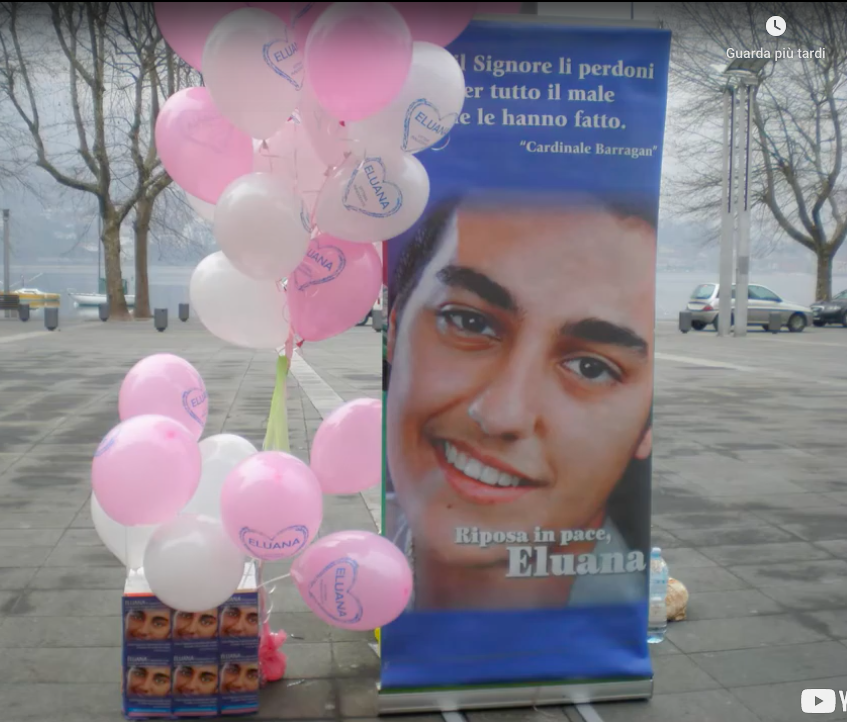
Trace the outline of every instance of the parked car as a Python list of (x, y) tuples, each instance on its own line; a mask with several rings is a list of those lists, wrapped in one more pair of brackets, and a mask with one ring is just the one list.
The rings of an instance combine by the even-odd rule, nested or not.
[[(763, 286), (751, 283), (748, 287), (748, 326), (759, 326), (769, 329), (770, 314), (775, 311), (780, 312), (783, 326), (787, 326), (790, 332), (801, 332), (814, 321), (812, 309), (782, 299), (778, 294)], [(713, 325), (717, 331), (719, 308), (719, 284), (710, 283), (697, 286), (693, 292), (686, 309), (692, 313), (692, 328), (698, 331), (704, 330), (709, 325)], [(733, 314), (731, 321), (734, 325), (735, 295), (735, 285), (732, 289), (732, 304)]]
[(812, 304), (811, 308), (813, 312), (813, 322), (816, 327), (822, 327), (832, 323), (840, 323), (847, 328), (847, 290), (841, 292), (828, 301), (816, 301)]

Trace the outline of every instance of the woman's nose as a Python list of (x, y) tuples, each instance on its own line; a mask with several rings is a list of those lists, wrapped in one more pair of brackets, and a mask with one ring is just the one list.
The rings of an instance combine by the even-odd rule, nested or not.
[(486, 435), (516, 440), (529, 436), (534, 432), (539, 416), (537, 405), (538, 387), (541, 382), (540, 373), (532, 368), (525, 359), (510, 358), (506, 366), (501, 367), (469, 407), (468, 413)]

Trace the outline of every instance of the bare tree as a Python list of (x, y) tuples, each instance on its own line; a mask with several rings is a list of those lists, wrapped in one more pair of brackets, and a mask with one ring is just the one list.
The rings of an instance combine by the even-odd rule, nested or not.
[[(721, 189), (721, 96), (726, 80), (720, 72), (730, 61), (728, 50), (754, 52), (765, 48), (771, 55), (753, 105), (755, 151), (751, 157), (750, 191), (753, 202), (763, 208), (774, 230), (814, 253), (817, 260), (816, 298), (829, 299), (832, 292), (832, 261), (847, 236), (847, 178), (843, 172), (844, 133), (847, 116), (847, 3), (714, 3), (684, 2), (664, 4), (664, 19), (675, 34), (670, 76), (674, 104), (668, 115), (681, 145), (677, 154), (686, 169), (672, 183), (672, 197), (679, 211), (717, 220)], [(788, 28), (777, 41), (765, 33), (767, 18), (776, 15), (783, 18)], [(776, 51), (791, 51), (777, 60)]]
[[(162, 102), (189, 77), (166, 46), (156, 25), (151, 3), (23, 3), (0, 3), (0, 93), (10, 100), (29, 133), (37, 165), (64, 186), (95, 196), (101, 219), (107, 286), (113, 318), (129, 318), (121, 272), (121, 225), (134, 210), (137, 316), (150, 315), (147, 276), (147, 237), (155, 198), (171, 183), (156, 154), (153, 130)], [(60, 67), (68, 74), (70, 113), (76, 140), (73, 154), (62, 153), (50, 138), (50, 123), (44, 121), (45, 115), (67, 113), (61, 105), (48, 107), (54, 95), (49, 87)], [(60, 49), (52, 52), (45, 38)]]

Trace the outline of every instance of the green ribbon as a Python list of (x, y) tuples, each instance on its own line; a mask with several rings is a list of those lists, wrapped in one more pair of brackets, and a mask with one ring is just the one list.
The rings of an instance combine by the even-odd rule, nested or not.
[(276, 382), (271, 402), (266, 434), (263, 446), (263, 451), (279, 451), (290, 453), (290, 444), (286, 400), (286, 382), (290, 367), (289, 360), (286, 356), (279, 356), (277, 361)]

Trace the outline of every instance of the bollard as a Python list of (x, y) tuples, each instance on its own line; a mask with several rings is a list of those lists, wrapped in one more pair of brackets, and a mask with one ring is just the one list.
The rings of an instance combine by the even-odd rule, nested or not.
[(187, 322), (189, 318), (189, 303), (180, 303), (179, 306), (179, 319), (183, 322)]
[(155, 309), (154, 314), (154, 321), (155, 327), (159, 332), (163, 332), (166, 330), (168, 323), (168, 309)]
[(59, 308), (55, 307), (48, 307), (44, 309), (44, 318), (45, 328), (50, 331), (53, 331), (57, 329), (59, 325)]
[(379, 332), (383, 332), (383, 316), (382, 309), (374, 309), (372, 312), (372, 325), (375, 331)]
[(679, 315), (679, 329), (683, 334), (687, 333), (691, 330), (692, 326), (692, 313), (689, 311), (682, 311)]
[(30, 308), (29, 304), (20, 304), (18, 308), (19, 313), (19, 317), (22, 322), (27, 322), (30, 318)]
[(110, 306), (108, 302), (107, 303), (103, 303), (99, 305), (99, 317), (101, 321), (105, 322), (109, 319), (110, 313)]
[(779, 312), (771, 312), (769, 315), (769, 320), (768, 329), (771, 333), (776, 334), (780, 332), (782, 325), (782, 314)]

